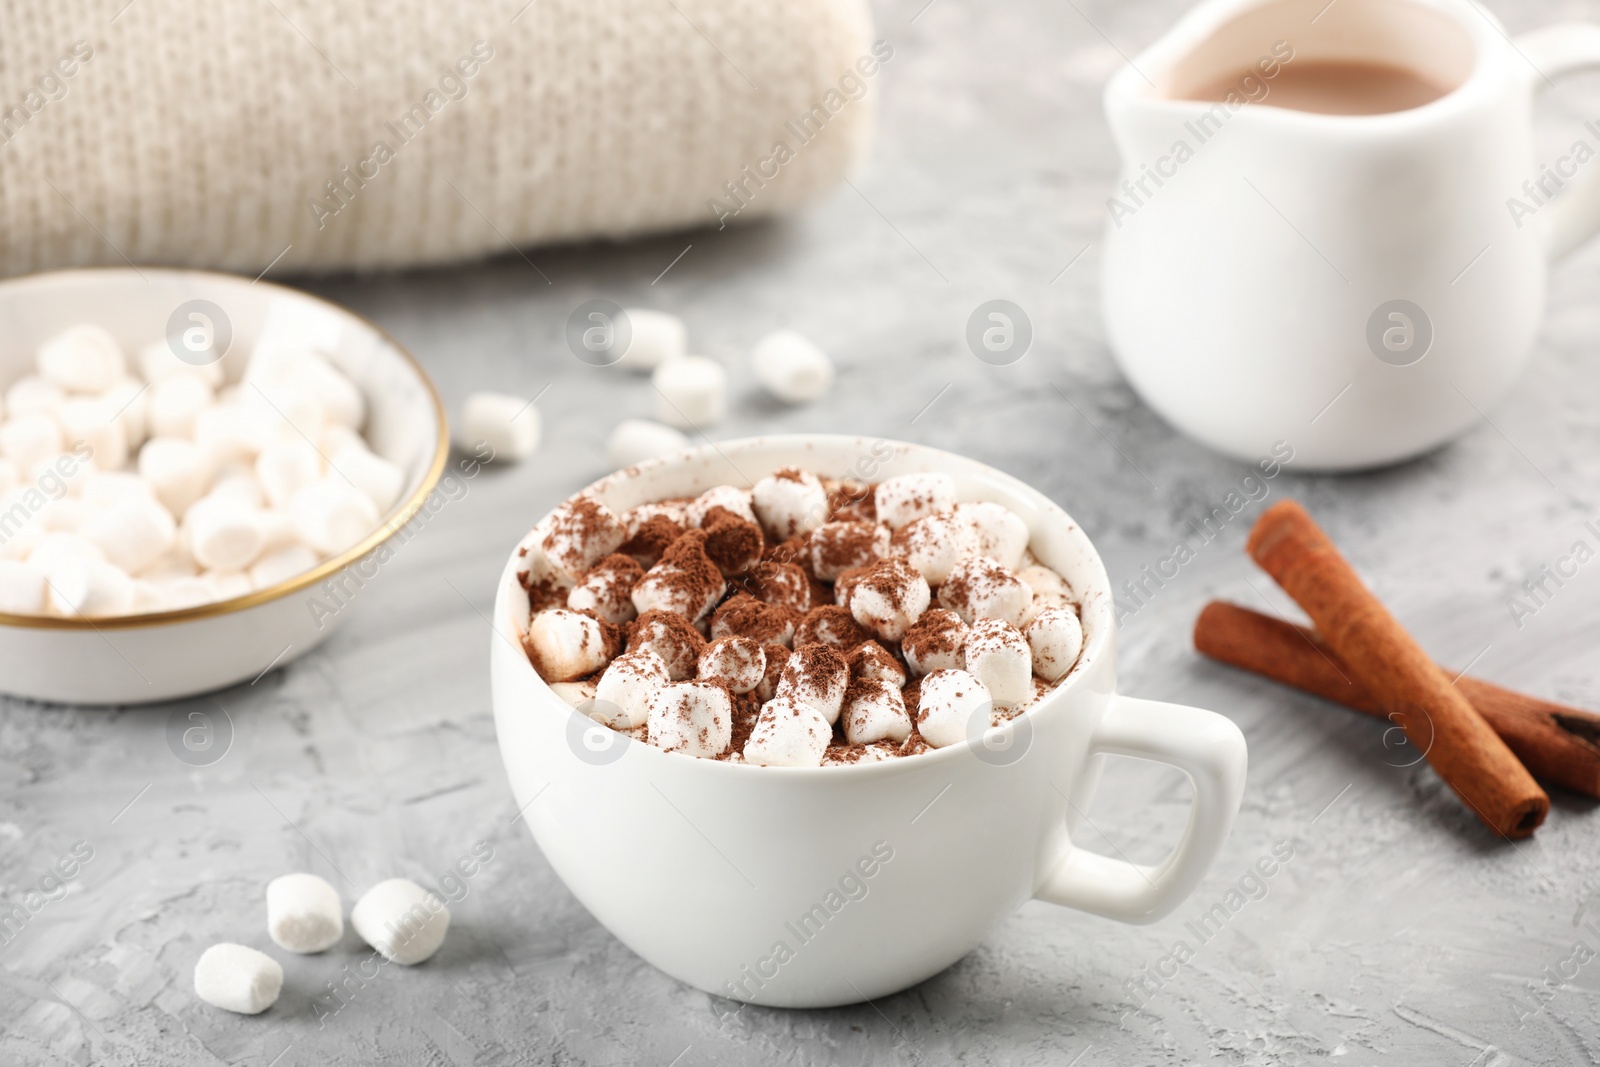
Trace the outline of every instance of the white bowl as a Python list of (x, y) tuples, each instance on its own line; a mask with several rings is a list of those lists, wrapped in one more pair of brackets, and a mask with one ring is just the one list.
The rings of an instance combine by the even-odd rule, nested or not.
[[(534, 671), (520, 645), (530, 609), (519, 577), (533, 533), (513, 550), (500, 579), (491, 642), (491, 684), (499, 744), (518, 809), (556, 873), (602, 924), (643, 958), (682, 981), (723, 997), (784, 1007), (811, 1007), (863, 1001), (905, 988), (952, 964), (1030, 896), (1127, 922), (1151, 922), (1170, 912), (1191, 892), (1225, 839), (1239, 806), (1247, 763), (1244, 740), (1232, 722), (1210, 712), (1116, 694), (1113, 604), (1108, 577), (1089, 539), (1069, 516), (1035, 489), (975, 461), (915, 445), (851, 437), (795, 436), (727, 442), (619, 471), (584, 492), (614, 510), (728, 483), (743, 485), (788, 465), (869, 482), (918, 470), (951, 474), (961, 500), (996, 500), (1025, 519), (1036, 556), (1063, 575), (1081, 599), (1086, 645), (1074, 671), (1029, 711), (996, 730), (972, 730), (968, 741), (925, 754), (870, 764), (812, 768), (763, 767), (672, 755), (602, 727), (569, 708)], [(1166, 862), (1139, 867), (1073, 845), (1109, 752), (1169, 763), (1191, 776), (1195, 797), (1189, 824)]]
[(0, 689), (15, 695), (50, 701), (93, 704), (145, 703), (204, 692), (252, 678), (317, 646), (346, 616), (353, 597), (318, 595), (325, 583), (339, 582), (353, 566), (363, 568), (342, 583), (348, 590), (371, 578), (369, 557), (416, 513), (439, 479), (448, 457), (448, 428), (441, 401), (419, 364), (390, 337), (358, 316), (318, 298), (268, 283), (221, 274), (148, 268), (56, 271), (0, 282), (0, 322), (5, 340), (0, 349), (0, 382), (6, 385), (32, 370), (37, 346), (75, 323), (91, 322), (111, 330), (132, 360), (143, 347), (168, 335), (169, 318), (185, 302), (205, 299), (220, 308), (231, 326), (231, 343), (221, 363), (235, 381), (253, 343), (269, 319), (311, 332), (329, 359), (361, 388), (368, 404), (367, 440), (376, 453), (400, 465), (407, 475), (401, 498), (370, 536), (351, 549), (294, 578), (240, 597), (174, 611), (93, 619), (0, 614)]

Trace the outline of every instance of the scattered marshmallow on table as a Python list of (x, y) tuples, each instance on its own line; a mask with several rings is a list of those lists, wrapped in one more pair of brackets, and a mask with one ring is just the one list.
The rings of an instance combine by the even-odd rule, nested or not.
[(464, 450), (471, 451), (486, 443), (497, 460), (523, 460), (537, 451), (541, 436), (541, 421), (539, 413), (532, 400), (514, 395), (480, 391), (467, 397), (461, 408), (455, 436), (456, 443)]
[(649, 742), (665, 751), (708, 758), (722, 754), (731, 743), (732, 705), (727, 691), (719, 685), (701, 680), (669, 683), (655, 691), (649, 698), (647, 716)]
[(309, 873), (292, 873), (273, 879), (267, 886), (266, 894), (269, 935), (276, 944), (287, 950), (304, 954), (321, 952), (338, 942), (343, 934), (342, 906), (337, 890), (324, 879)]
[(205, 1002), (232, 1012), (253, 1015), (261, 1013), (273, 1005), (279, 997), (284, 977), (281, 965), (264, 953), (247, 946), (231, 943), (220, 943), (210, 947), (202, 954), (195, 967), (194, 982), (196, 995)]
[(829, 512), (829, 497), (819, 479), (814, 474), (794, 468), (787, 468), (757, 480), (751, 491), (752, 505), (761, 526), (774, 541), (780, 543), (792, 537), (806, 535), (824, 524)]
[(743, 750), (744, 762), (764, 766), (820, 767), (832, 735), (832, 727), (827, 718), (813, 704), (780, 694), (764, 704)]
[(630, 466), (655, 458), (666, 456), (690, 448), (690, 442), (682, 432), (670, 426), (654, 421), (629, 419), (621, 422), (613, 429), (607, 440), (607, 456), (612, 465), (618, 468)]
[(393, 878), (377, 883), (357, 901), (351, 912), (351, 925), (363, 940), (392, 962), (408, 965), (418, 964), (430, 958), (443, 943), (450, 923), (450, 914), (442, 898), (407, 879)]
[(1028, 639), (1012, 625), (997, 619), (986, 618), (975, 621), (965, 636), (962, 648), (965, 670), (982, 683), (998, 707), (1009, 707), (1025, 703), (1033, 697), (1032, 675), (1033, 671), (1031, 648)]
[(687, 330), (683, 321), (675, 315), (651, 309), (629, 308), (623, 310), (630, 326), (631, 340), (621, 359), (621, 366), (640, 373), (650, 373), (665, 363), (685, 357), (687, 350)]
[(1068, 673), (1076, 662), (1083, 646), (1083, 630), (1078, 614), (1071, 606), (1044, 608), (1028, 625), (1025, 633), (1031, 648), (1034, 672), (1049, 682), (1057, 682)]
[(915, 717), (919, 733), (931, 747), (942, 748), (965, 741), (975, 717), (982, 716), (982, 727), (988, 727), (993, 702), (984, 684), (966, 670), (936, 670), (923, 678), (919, 690), (919, 704)]
[(793, 403), (800, 403), (816, 399), (828, 390), (834, 380), (834, 369), (831, 360), (819, 347), (797, 332), (784, 329), (770, 333), (757, 342), (752, 351), (751, 358), (755, 377), (767, 390), (780, 399)]
[(656, 391), (656, 410), (659, 421), (681, 429), (698, 430), (721, 422), (726, 412), (726, 373), (720, 364), (702, 356), (685, 356), (662, 364), (652, 373), (652, 383)]
[(950, 476), (939, 472), (895, 476), (879, 483), (873, 493), (877, 519), (896, 529), (924, 516), (952, 510), (955, 505), (955, 485)]

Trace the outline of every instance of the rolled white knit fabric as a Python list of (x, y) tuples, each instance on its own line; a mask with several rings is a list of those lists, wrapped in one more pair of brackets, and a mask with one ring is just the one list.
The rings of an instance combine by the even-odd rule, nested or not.
[(861, 152), (893, 47), (872, 39), (864, 0), (281, 0), (219, 5), (209, 0), (103, 0), (10, 0), (0, 36), (0, 274), (75, 265), (166, 263), (249, 271), (329, 270), (458, 260), (551, 241), (622, 237), (706, 224), (716, 226), (795, 208), (834, 185)]

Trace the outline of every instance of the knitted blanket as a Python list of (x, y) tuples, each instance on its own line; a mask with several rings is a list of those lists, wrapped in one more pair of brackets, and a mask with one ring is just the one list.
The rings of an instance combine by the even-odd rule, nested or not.
[(625, 237), (691, 226), (719, 226), (797, 207), (837, 183), (862, 149), (890, 46), (873, 40), (862, 0), (11, 0), (0, 33), (0, 274), (78, 265), (177, 264), (252, 272), (387, 267), (465, 259), (545, 242)]

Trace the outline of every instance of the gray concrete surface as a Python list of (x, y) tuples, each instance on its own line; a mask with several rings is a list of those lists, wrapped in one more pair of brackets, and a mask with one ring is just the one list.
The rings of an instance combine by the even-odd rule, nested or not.
[[(112, 711), (0, 702), (0, 898), (16, 903), (81, 841), (94, 856), (0, 951), (0, 1060), (7, 1063), (208, 1064), (946, 1064), (1580, 1064), (1600, 1061), (1600, 841), (1593, 802), (1558, 792), (1546, 827), (1515, 847), (1482, 829), (1411, 750), (1386, 744), (1382, 724), (1199, 660), (1188, 642), (1194, 613), (1211, 596), (1290, 608), (1241, 552), (1252, 508), (1121, 627), (1125, 690), (1220, 709), (1245, 730), (1253, 764), (1242, 812), (1224, 853), (1192, 899), (1164, 922), (1141, 929), (1031, 903), (947, 973), (879, 1003), (816, 1013), (750, 1009), (723, 1024), (721, 1004), (654, 971), (614, 940), (566, 891), (519, 824), (501, 770), (488, 703), (485, 612), (507, 548), (551, 504), (605, 471), (601, 442), (618, 416), (650, 412), (647, 384), (577, 363), (559, 342), (566, 311), (590, 296), (673, 309), (687, 318), (696, 346), (730, 362), (735, 403), (717, 438), (774, 430), (834, 430), (886, 435), (965, 452), (1040, 485), (1094, 535), (1115, 577), (1154, 561), (1247, 472), (1176, 436), (1129, 392), (1104, 345), (1096, 311), (1098, 242), (1115, 157), (1097, 106), (1102, 79), (1171, 21), (1179, 2), (980, 5), (917, 0), (879, 4), (880, 32), (897, 51), (877, 84), (882, 136), (856, 181), (794, 221), (597, 248), (541, 250), (506, 257), (457, 270), (302, 282), (376, 320), (420, 355), (451, 402), (484, 385), (542, 394), (546, 444), (530, 463), (482, 474), (362, 592), (346, 628), (317, 653), (207, 702)], [(1271, 494), (1303, 499), (1435, 656), (1507, 685), (1600, 707), (1600, 564), (1590, 564), (1519, 626), (1507, 604), (1524, 579), (1586, 537), (1600, 462), (1594, 417), (1600, 249), (1588, 249), (1554, 271), (1547, 320), (1526, 379), (1464, 439), (1414, 464), (1357, 477), (1280, 476)], [(468, 882), (444, 950), (420, 969), (389, 968), (330, 1016), (313, 999), (366, 956), (354, 934), (325, 956), (287, 959), (283, 999), (259, 1018), (234, 1017), (195, 1001), (190, 973), (200, 951), (218, 939), (265, 947), (263, 884), (294, 868), (322, 873), (350, 899), (373, 881), (399, 872), (431, 885), (481, 840), (494, 855)], [(1151, 861), (1178, 835), (1188, 788), (1172, 773), (1117, 763), (1089, 817), (1102, 837), (1085, 844)], [(804, 330), (837, 356), (840, 379), (827, 403), (790, 410), (760, 398), (739, 353), (778, 323)], [(1032, 352), (1009, 368), (980, 364), (961, 342), (968, 312), (993, 296), (1022, 304), (1037, 330)], [(222, 706), (233, 729), (230, 751), (211, 766), (185, 766), (165, 742), (169, 719)], [(1206, 943), (1184, 927), (1238, 885), (1254, 860), (1286, 842), (1293, 857)], [(1577, 78), (1547, 95), (1540, 144), (1565, 146), (1600, 109), (1600, 85)], [(1600, 2), (1493, 2), (1515, 32), (1561, 17), (1600, 18)], [(1181, 967), (1165, 961), (1181, 938), (1195, 951)]]

